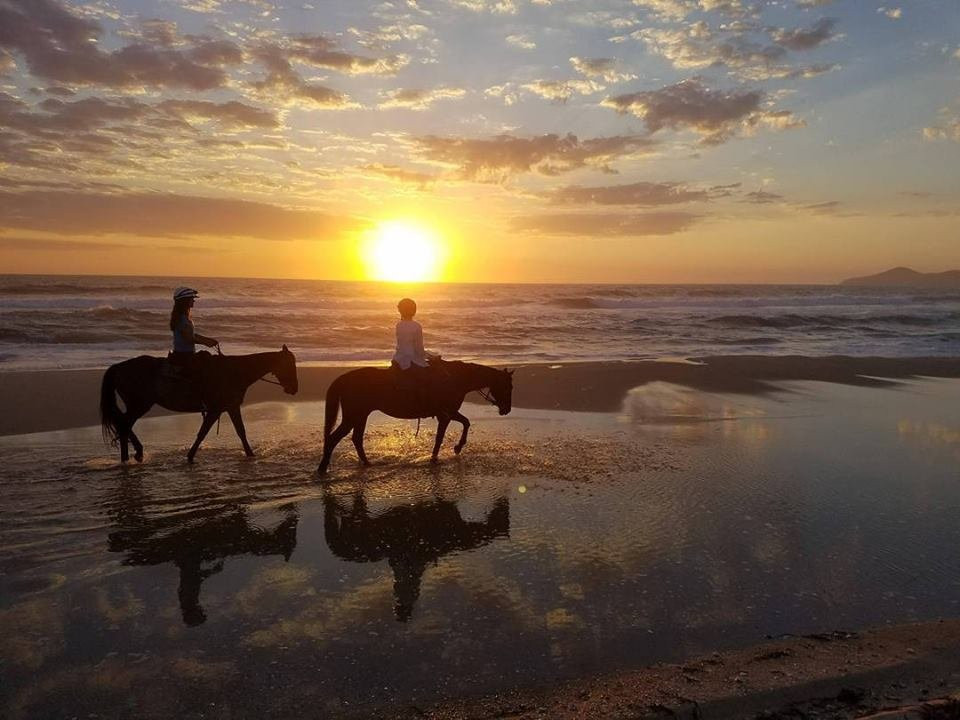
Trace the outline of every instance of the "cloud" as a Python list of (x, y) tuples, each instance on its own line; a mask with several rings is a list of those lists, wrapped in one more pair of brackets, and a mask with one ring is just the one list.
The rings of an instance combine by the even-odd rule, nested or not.
[(923, 128), (923, 136), (926, 141), (948, 140), (954, 140), (960, 142), (960, 100), (958, 100), (953, 107), (945, 107), (940, 110), (938, 125)]
[(12, 250), (42, 252), (66, 252), (71, 253), (89, 251), (104, 251), (156, 249), (181, 253), (222, 253), (224, 250), (192, 245), (145, 245), (141, 242), (131, 243), (97, 241), (85, 240), (66, 240), (46, 238), (35, 238), (0, 236), (0, 247)]
[(293, 68), (280, 46), (264, 46), (255, 51), (255, 57), (260, 60), (267, 69), (267, 74), (265, 78), (252, 84), (253, 89), (260, 94), (288, 104), (296, 104), (319, 109), (344, 109), (356, 107), (347, 95), (325, 86), (307, 83), (301, 77)]
[(881, 7), (877, 9), (877, 12), (882, 14), (891, 19), (901, 19), (902, 15), (902, 8), (889, 8)]
[(695, 214), (683, 212), (656, 212), (640, 214), (588, 214), (572, 213), (546, 214), (514, 218), (512, 225), (516, 230), (548, 235), (572, 235), (594, 237), (630, 237), (668, 235), (686, 230), (700, 218)]
[(459, 88), (451, 88), (441, 87), (429, 90), (421, 89), (400, 89), (388, 93), (386, 100), (379, 104), (379, 108), (383, 109), (396, 108), (403, 108), (420, 111), (428, 109), (435, 101), (446, 99), (461, 99), (466, 95), (466, 91)]
[(335, 42), (323, 36), (300, 36), (293, 39), (290, 45), (282, 49), (290, 59), (315, 67), (329, 69), (352, 75), (364, 74), (393, 75), (409, 63), (409, 58), (405, 55), (394, 55), (383, 57), (370, 57), (353, 54), (340, 50)]
[(604, 86), (589, 80), (570, 79), (561, 81), (539, 80), (520, 86), (525, 90), (544, 98), (559, 102), (567, 102), (574, 94), (587, 95), (604, 90)]
[(761, 104), (765, 96), (761, 90), (737, 90), (725, 91), (708, 89), (699, 79), (694, 78), (654, 91), (645, 91), (615, 96), (604, 100), (602, 104), (623, 113), (630, 113), (642, 119), (651, 134), (665, 128), (677, 130), (690, 129), (702, 135), (707, 143), (721, 143), (747, 122), (762, 115)]
[(450, 5), (477, 13), (486, 13), (505, 15), (512, 15), (517, 13), (517, 9), (514, 0), (445, 0)]
[(834, 214), (843, 204), (839, 201), (827, 201), (823, 202), (802, 206), (803, 209), (819, 215)]
[(707, 190), (691, 189), (681, 183), (671, 182), (639, 182), (625, 185), (587, 187), (579, 186), (570, 186), (556, 190), (548, 196), (554, 204), (586, 204), (656, 206), (709, 200), (710, 196)]
[(796, 0), (798, 6), (805, 8), (809, 8), (825, 6), (833, 3), (835, 0)]
[(697, 6), (696, 0), (633, 0), (633, 4), (637, 6), (642, 7), (663, 18), (674, 20), (684, 20)]
[(506, 42), (524, 50), (532, 50), (537, 47), (535, 42), (528, 37), (530, 36), (523, 34), (515, 34), (506, 36)]
[(785, 48), (796, 51), (809, 50), (817, 47), (835, 37), (833, 29), (838, 21), (834, 18), (822, 18), (807, 29), (777, 29), (773, 31), (773, 39), (779, 45)]
[(780, 202), (784, 199), (782, 195), (761, 190), (746, 193), (744, 202), (755, 204), (771, 204)]
[(400, 182), (420, 185), (422, 187), (437, 180), (437, 176), (431, 174), (410, 170), (393, 165), (371, 164), (360, 167), (364, 171), (392, 179)]
[(310, 239), (327, 241), (339, 233), (359, 228), (360, 223), (352, 218), (331, 216), (317, 211), (289, 209), (274, 205), (241, 200), (158, 193), (139, 193), (117, 194), (33, 190), (21, 192), (0, 191), (0, 227), (72, 235), (126, 234), (159, 237), (213, 236), (222, 237), (245, 237), (266, 240)]
[(550, 134), (530, 138), (502, 135), (487, 139), (474, 139), (433, 136), (418, 137), (414, 140), (417, 152), (425, 159), (458, 167), (462, 176), (473, 180), (499, 182), (512, 175), (531, 172), (552, 176), (589, 166), (609, 171), (608, 164), (621, 157), (649, 153), (656, 144), (648, 138), (636, 135), (615, 136), (581, 140), (572, 134), (562, 135)]
[(97, 22), (77, 16), (56, 0), (0, 0), (0, 48), (23, 57), (31, 73), (36, 77), (74, 85), (99, 85), (116, 88), (161, 87), (208, 90), (224, 86), (228, 78), (221, 65), (239, 61), (237, 54), (226, 51), (227, 44), (220, 44), (212, 64), (204, 64), (201, 59), (211, 57), (207, 40), (192, 48), (172, 48), (141, 42), (130, 44), (113, 51), (102, 51), (97, 44), (103, 30)]
[(279, 123), (275, 113), (236, 101), (220, 103), (195, 100), (166, 100), (155, 106), (160, 110), (186, 121), (215, 122), (224, 127), (233, 128), (255, 128), (270, 129), (278, 127)]
[(570, 61), (575, 70), (579, 73), (589, 78), (594, 79), (598, 78), (608, 83), (615, 83), (633, 79), (637, 76), (631, 74), (618, 72), (615, 68), (616, 60), (609, 58), (593, 58), (571, 57)]

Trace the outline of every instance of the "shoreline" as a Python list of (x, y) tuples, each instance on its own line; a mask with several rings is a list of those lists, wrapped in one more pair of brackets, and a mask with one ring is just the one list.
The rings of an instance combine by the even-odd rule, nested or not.
[[(791, 356), (728, 355), (694, 358), (689, 362), (655, 360), (525, 364), (516, 368), (513, 403), (516, 408), (562, 410), (581, 412), (617, 412), (629, 390), (654, 382), (670, 383), (706, 392), (763, 395), (778, 390), (776, 382), (797, 380), (818, 381), (870, 387), (892, 387), (900, 380), (919, 377), (960, 378), (960, 357), (889, 358), (837, 356), (813, 357)], [(0, 372), (0, 406), (8, 410), (0, 416), (0, 437), (98, 425), (98, 398), (103, 369)], [(300, 389), (296, 396), (288, 396), (265, 384), (254, 384), (247, 393), (246, 405), (274, 401), (301, 402), (323, 400), (331, 380), (356, 366), (307, 366), (298, 369)], [(169, 414), (161, 408), (154, 408), (147, 416)], [(478, 396), (468, 395), (467, 402), (483, 402)]]
[(941, 620), (893, 625), (853, 632), (843, 631), (777, 638), (748, 648), (707, 654), (680, 663), (658, 664), (635, 670), (575, 678), (550, 687), (520, 688), (476, 698), (464, 697), (426, 707), (386, 708), (375, 717), (491, 720), (495, 718), (550, 718), (554, 720), (590, 720), (604, 718), (732, 718), (751, 717), (932, 719), (956, 717), (960, 702), (960, 619)]

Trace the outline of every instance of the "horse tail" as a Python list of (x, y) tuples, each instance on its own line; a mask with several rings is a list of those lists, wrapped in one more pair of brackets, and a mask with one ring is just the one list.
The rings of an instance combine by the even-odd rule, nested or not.
[(115, 391), (116, 382), (115, 377), (118, 370), (118, 365), (112, 365), (106, 370), (101, 384), (100, 401), (100, 412), (102, 431), (104, 440), (115, 445), (119, 435), (119, 423), (122, 419), (122, 414), (116, 402)]
[(340, 377), (332, 382), (327, 391), (326, 396), (324, 435), (325, 441), (330, 435), (337, 418), (340, 405), (341, 394), (340, 387)]

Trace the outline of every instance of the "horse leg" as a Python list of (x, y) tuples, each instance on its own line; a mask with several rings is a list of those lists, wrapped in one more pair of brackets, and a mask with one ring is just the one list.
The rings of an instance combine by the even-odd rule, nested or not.
[(365, 415), (359, 418), (353, 430), (352, 439), (354, 445), (359, 459), (362, 465), (367, 466), (371, 464), (368, 460), (363, 447), (363, 439), (368, 416)]
[(254, 452), (248, 442), (242, 417), (240, 407), (236, 406), (228, 409), (228, 413), (237, 434), (242, 444), (245, 453), (247, 457), (254, 457)]
[(118, 433), (120, 442), (121, 463), (125, 463), (129, 461), (129, 430), (125, 419), (124, 419)]
[(452, 416), (452, 420), (456, 420), (462, 424), (463, 428), (460, 439), (454, 448), (454, 452), (458, 454), (461, 452), (467, 441), (468, 432), (470, 427), (470, 422), (463, 414), (458, 411)]
[(438, 424), (435, 442), (433, 452), (431, 458), (431, 462), (434, 463), (438, 462), (438, 454), (444, 438), (445, 433), (450, 421), (450, 417), (444, 414), (442, 415), (438, 415)]
[(140, 406), (132, 408), (126, 413), (128, 422), (128, 433), (130, 442), (133, 444), (135, 453), (134, 458), (138, 463), (143, 461), (143, 445), (133, 430), (133, 426), (150, 408), (149, 404), (148, 406)]
[(208, 412), (203, 416), (203, 421), (199, 430), (195, 441), (188, 454), (187, 459), (188, 463), (193, 463), (195, 455), (203, 440), (213, 425), (220, 416), (221, 412)]
[(338, 443), (350, 433), (352, 425), (345, 419), (336, 429), (331, 432), (329, 437), (325, 438), (324, 445), (323, 456), (317, 470), (318, 474), (325, 474), (333, 452)]

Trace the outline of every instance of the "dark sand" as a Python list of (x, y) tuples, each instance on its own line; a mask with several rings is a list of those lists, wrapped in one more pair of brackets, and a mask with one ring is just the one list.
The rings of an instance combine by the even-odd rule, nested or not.
[[(641, 361), (527, 365), (518, 369), (515, 377), (514, 406), (520, 408), (607, 412), (618, 411), (628, 390), (657, 380), (711, 392), (763, 394), (774, 389), (773, 382), (789, 380), (812, 380), (863, 386), (884, 386), (905, 378), (921, 376), (948, 378), (960, 378), (960, 358), (878, 358), (774, 356), (718, 356), (698, 359), (694, 362)], [(0, 435), (12, 435), (88, 426), (98, 424), (98, 396), (102, 369), (0, 373)], [(350, 367), (305, 367), (299, 369), (300, 390), (294, 401), (322, 400), (331, 381)], [(246, 403), (291, 399), (276, 387), (259, 382), (250, 388)], [(469, 395), (467, 401), (484, 402), (476, 395)], [(162, 409), (156, 408), (150, 414), (163, 414)]]
[(836, 632), (778, 639), (755, 647), (703, 656), (680, 664), (664, 664), (598, 678), (584, 679), (549, 688), (496, 694), (481, 698), (441, 704), (428, 708), (408, 708), (385, 713), (382, 717), (489, 720), (496, 718), (550, 718), (554, 720), (590, 720), (602, 718), (885, 718), (928, 720), (960, 717), (960, 621), (954, 619), (879, 628), (862, 632)]

